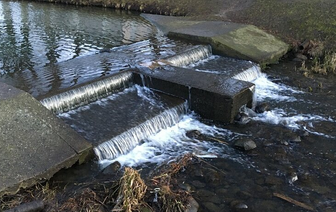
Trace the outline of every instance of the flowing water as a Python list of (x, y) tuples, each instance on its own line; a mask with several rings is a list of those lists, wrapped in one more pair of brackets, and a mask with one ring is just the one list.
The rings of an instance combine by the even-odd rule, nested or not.
[[(192, 153), (207, 163), (196, 161), (186, 168), (177, 178), (181, 188), (189, 187), (194, 197), (200, 204), (200, 211), (233, 211), (237, 202), (240, 207), (247, 207), (253, 211), (306, 211), (306, 210), (275, 197), (273, 193), (279, 193), (305, 203), (318, 211), (336, 211), (336, 109), (335, 86), (324, 78), (324, 87), (318, 86), (314, 92), (302, 88), (301, 75), (295, 72), (295, 63), (284, 63), (271, 67), (266, 73), (261, 73), (259, 67), (250, 62), (211, 55), (211, 49), (192, 45), (188, 43), (168, 39), (137, 14), (98, 8), (81, 7), (8, 1), (0, 1), (0, 80), (42, 98), (41, 102), (87, 139), (95, 145), (95, 151), (100, 161), (94, 161), (88, 171), (96, 171), (116, 161), (125, 166), (130, 166), (149, 170), (170, 162), (187, 153)], [(221, 125), (201, 118), (196, 114), (185, 110), (185, 102), (161, 94), (155, 93), (146, 88), (128, 83), (129, 74), (115, 76), (128, 67), (138, 67), (142, 64), (148, 64), (161, 59), (166, 59), (169, 63), (198, 71), (227, 76), (255, 83), (255, 102), (267, 102), (270, 109), (262, 113), (252, 115), (247, 125), (236, 124)], [(257, 149), (245, 152), (233, 147), (234, 142), (241, 139), (253, 139), (257, 145)]]

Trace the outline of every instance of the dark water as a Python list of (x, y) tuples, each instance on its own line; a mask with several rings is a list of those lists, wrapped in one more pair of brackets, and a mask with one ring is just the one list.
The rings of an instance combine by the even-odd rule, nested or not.
[[(187, 44), (173, 41), (161, 36), (153, 26), (136, 13), (93, 7), (78, 7), (69, 5), (40, 3), (25, 1), (21, 2), (11, 1), (0, 1), (0, 80), (26, 91), (36, 97), (50, 93), (55, 93), (61, 90), (108, 75), (142, 62), (151, 61), (155, 58), (169, 56), (184, 48)], [(87, 58), (83, 56), (95, 54), (102, 50), (108, 50), (112, 48), (114, 52), (98, 54)]]
[[(193, 114), (186, 115), (179, 124), (150, 138), (130, 154), (118, 159), (122, 164), (143, 168), (143, 164), (155, 170), (156, 164), (176, 159), (179, 155), (190, 152), (200, 156), (205, 156), (204, 162), (196, 161), (176, 177), (181, 187), (190, 187), (193, 195), (200, 204), (200, 211), (235, 211), (233, 204), (239, 202), (249, 207), (242, 211), (307, 211), (276, 197), (273, 193), (279, 193), (305, 203), (318, 211), (336, 211), (336, 102), (334, 78), (319, 77), (314, 79), (303, 79), (292, 62), (283, 62), (266, 70), (267, 76), (256, 81), (258, 100), (270, 104), (270, 111), (259, 115), (246, 125), (233, 124), (222, 126), (203, 120)], [(0, 0), (0, 80), (29, 92), (35, 96), (46, 95), (51, 92), (55, 92), (114, 73), (125, 68), (175, 54), (192, 45), (183, 42), (171, 40), (163, 36), (137, 14), (100, 8), (81, 7), (8, 1)], [(138, 115), (148, 108), (140, 109), (134, 105), (139, 103), (138, 96), (134, 93), (128, 97), (134, 99), (125, 103), (112, 101), (108, 108), (118, 108), (127, 107)], [(208, 63), (198, 64), (197, 68), (204, 71), (217, 73), (223, 67), (228, 64), (225, 59), (215, 58)], [(246, 152), (231, 147), (234, 141), (241, 138), (253, 139), (257, 145), (256, 149)], [(99, 58), (97, 69), (87, 69), (81, 68), (85, 62), (91, 63), (92, 58)], [(190, 138), (185, 135), (190, 130), (199, 130), (205, 137)], [(69, 179), (73, 180), (75, 174), (84, 176), (81, 171), (70, 169)], [(83, 172), (93, 171), (97, 172), (98, 166), (95, 161)], [(208, 138), (213, 137), (226, 141), (230, 145), (220, 144)], [(153, 157), (148, 156), (144, 161), (136, 160), (137, 156), (148, 155), (154, 152)], [(100, 50), (114, 48), (112, 53), (95, 54)], [(128, 122), (131, 118), (127, 113), (124, 118), (119, 114), (121, 122)], [(76, 119), (73, 123), (69, 117), (68, 123), (78, 126), (82, 123)], [(89, 120), (96, 115), (91, 113), (88, 120), (94, 123), (100, 119)], [(92, 126), (87, 123), (84, 128), (90, 131)], [(91, 59), (86, 59), (84, 55), (94, 55)], [(90, 132), (81, 132), (85, 135), (91, 136)], [(240, 61), (229, 59), (232, 64)], [(68, 115), (74, 117), (80, 115), (75, 113)], [(104, 129), (104, 124), (100, 123), (99, 127)], [(109, 132), (107, 127), (101, 132)]]

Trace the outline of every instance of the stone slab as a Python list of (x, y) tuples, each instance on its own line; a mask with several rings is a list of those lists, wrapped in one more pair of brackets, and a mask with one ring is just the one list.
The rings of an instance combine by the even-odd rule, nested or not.
[(1, 135), (0, 140), (0, 196), (6, 194), (15, 193), (21, 188), (29, 187), (40, 181), (51, 178), (56, 172), (63, 168), (68, 168), (77, 162), (82, 163), (92, 155), (92, 148), (91, 144), (81, 137), (68, 126), (55, 116), (30, 95), (24, 92), (6, 84), (0, 82), (0, 131)]
[(245, 104), (250, 105), (252, 104), (252, 97), (253, 93), (250, 89), (255, 85), (252, 83), (238, 80), (220, 75), (202, 72), (198, 72), (194, 70), (176, 67), (166, 66), (168, 67), (162, 67), (153, 71), (148, 69), (133, 69), (135, 83), (146, 86), (152, 89), (188, 100), (190, 109), (193, 110), (199, 114), (204, 118), (224, 123), (228, 123), (232, 122), (240, 107)]
[(218, 54), (246, 60), (250, 60), (263, 65), (277, 62), (279, 58), (283, 56), (289, 49), (289, 45), (288, 45), (275, 37), (263, 31), (252, 25), (247, 25), (228, 22), (214, 21), (193, 21), (183, 17), (175, 17), (165, 16), (146, 14), (142, 14), (142, 16), (154, 24), (166, 34), (171, 37), (194, 41), (200, 43), (206, 43), (211, 45), (215, 54)]

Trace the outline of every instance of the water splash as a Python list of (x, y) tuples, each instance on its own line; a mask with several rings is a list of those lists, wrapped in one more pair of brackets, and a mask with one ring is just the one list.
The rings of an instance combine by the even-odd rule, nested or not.
[(68, 91), (45, 99), (41, 100), (41, 103), (48, 109), (56, 113), (62, 113), (90, 103), (99, 99), (107, 96), (129, 86), (131, 84), (132, 72), (123, 72), (118, 74), (102, 80)]
[(144, 139), (158, 132), (163, 129), (165, 129), (174, 125), (181, 119), (181, 115), (185, 113), (187, 107), (186, 102), (177, 106), (167, 110), (151, 119), (150, 119), (143, 123), (115, 137), (110, 140), (103, 143), (94, 148), (94, 152), (98, 157), (99, 160), (109, 159), (113, 159), (118, 156), (125, 154), (131, 150), (135, 147)]
[(210, 45), (206, 45), (208, 46), (197, 46), (182, 53), (165, 59), (168, 63), (174, 66), (185, 66), (189, 64), (194, 63), (198, 61), (202, 60), (211, 56), (212, 54), (212, 50)]
[(173, 126), (159, 132), (148, 137), (144, 142), (137, 146), (126, 154), (117, 157), (111, 160), (112, 159), (101, 160), (100, 163), (103, 167), (113, 162), (118, 161), (123, 166), (132, 166), (130, 167), (140, 166), (145, 163), (159, 164), (166, 163), (170, 161), (173, 161), (180, 156), (188, 153), (192, 153), (198, 157), (215, 158), (227, 158), (241, 164), (250, 165), (249, 161), (245, 159), (243, 155), (235, 153), (235, 150), (227, 145), (214, 141), (199, 139), (193, 139), (186, 136), (187, 132), (195, 130), (199, 131), (203, 135), (210, 137), (219, 137), (224, 140), (229, 141), (242, 135), (229, 130), (213, 126), (207, 125), (199, 121), (195, 114), (191, 113), (183, 116), (179, 122)]
[(278, 102), (284, 101), (289, 102), (294, 102), (298, 100), (292, 95), (295, 94), (304, 93), (291, 87), (284, 85), (275, 83), (268, 79), (267, 75), (265, 74), (261, 74), (258, 78), (253, 81), (252, 82), (256, 85), (257, 99), (258, 101), (273, 100), (277, 101)]

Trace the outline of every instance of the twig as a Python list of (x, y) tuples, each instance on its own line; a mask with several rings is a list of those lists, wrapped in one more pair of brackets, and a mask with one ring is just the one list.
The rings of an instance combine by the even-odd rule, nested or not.
[(308, 210), (313, 211), (314, 211), (314, 208), (303, 203), (293, 199), (284, 195), (277, 193), (273, 193), (273, 195), (279, 198), (289, 202), (293, 204)]
[(214, 137), (210, 137), (211, 139), (223, 144), (228, 145), (230, 144), (226, 142), (221, 140)]

